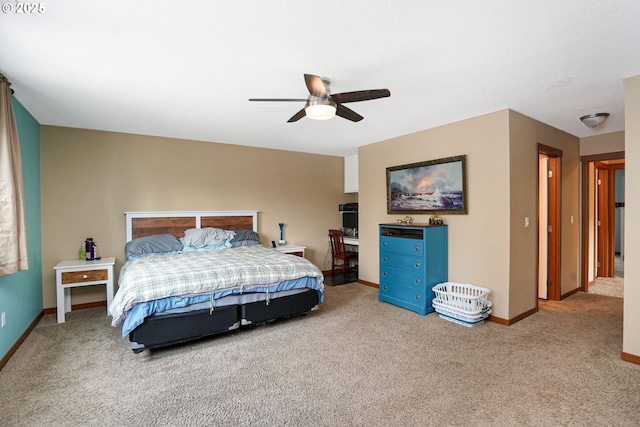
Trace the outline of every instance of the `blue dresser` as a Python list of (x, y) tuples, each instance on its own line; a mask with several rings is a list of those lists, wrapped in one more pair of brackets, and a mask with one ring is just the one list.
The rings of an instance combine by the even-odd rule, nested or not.
[(434, 295), (431, 287), (448, 280), (448, 244), (447, 225), (412, 224), (408, 225), (394, 224), (379, 224), (380, 279), (379, 294), (379, 301), (386, 302), (411, 310), (423, 315), (433, 311), (432, 302)]

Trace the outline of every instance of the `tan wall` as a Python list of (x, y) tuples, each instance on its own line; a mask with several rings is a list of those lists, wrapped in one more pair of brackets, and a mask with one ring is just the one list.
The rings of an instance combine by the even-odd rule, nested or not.
[[(499, 318), (511, 319), (537, 307), (537, 169), (538, 161), (537, 144), (541, 143), (563, 150), (562, 215), (562, 247), (561, 290), (564, 294), (578, 287), (579, 223), (579, 142), (577, 138), (510, 110), (503, 110), (494, 113), (361, 147), (359, 151), (360, 255), (360, 280), (379, 284), (377, 226), (381, 222), (395, 221), (395, 215), (386, 214), (386, 167), (463, 154), (467, 154), (469, 215), (448, 215), (444, 217), (449, 229), (449, 280), (491, 288), (490, 298), (493, 303), (493, 314)], [(428, 222), (428, 215), (413, 215), (414, 222)], [(530, 217), (530, 228), (524, 228), (524, 217)]]
[[(537, 307), (538, 233), (538, 143), (562, 150), (561, 171), (562, 176), (561, 189), (561, 294), (564, 295), (579, 287), (579, 189), (579, 142), (578, 138), (537, 121), (511, 110), (509, 123), (510, 133), (510, 177), (511, 181), (510, 196), (511, 200), (510, 207), (511, 218), (510, 233), (510, 314), (511, 318)], [(530, 217), (530, 227), (525, 229), (524, 222), (525, 217)]]
[[(497, 317), (508, 318), (509, 314), (509, 184), (509, 110), (498, 112), (364, 146), (359, 148), (360, 279), (377, 284), (379, 280), (378, 224), (397, 220), (397, 215), (388, 215), (386, 207), (386, 167), (467, 154), (468, 199), (469, 215), (447, 215), (442, 217), (448, 225), (449, 247), (449, 281), (473, 284), (491, 289), (490, 299), (494, 304), (493, 312)], [(429, 215), (412, 215), (414, 222), (428, 222)]]
[[(125, 238), (125, 211), (178, 210), (259, 210), (259, 230), (264, 245), (278, 238), (278, 222), (285, 222), (284, 237), (288, 242), (307, 245), (307, 258), (326, 271), (327, 228), (342, 226), (337, 204), (352, 201), (353, 196), (344, 194), (343, 173), (343, 158), (240, 146), (58, 127), (43, 126), (41, 137), (43, 279), (44, 308), (56, 307), (54, 266), (59, 260), (77, 258), (80, 245), (86, 237), (93, 237), (98, 245), (100, 256), (117, 256), (117, 271), (123, 263)], [(104, 286), (73, 289), (72, 304), (105, 300)]]
[(620, 152), (625, 151), (625, 132), (622, 131), (596, 135), (590, 137), (580, 138), (580, 156), (586, 156), (605, 153)]
[(625, 121), (626, 125), (625, 136), (625, 252), (624, 318), (623, 325), (623, 352), (640, 357), (640, 294), (640, 139), (640, 90), (640, 75), (625, 80)]

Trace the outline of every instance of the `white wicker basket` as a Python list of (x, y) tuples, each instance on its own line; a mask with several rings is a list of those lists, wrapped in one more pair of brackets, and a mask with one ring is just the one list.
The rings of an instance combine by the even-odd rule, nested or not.
[(468, 284), (464, 284), (451, 282), (446, 282), (434, 286), (433, 290), (435, 294), (434, 303), (440, 304), (449, 308), (461, 311), (469, 315), (479, 314), (488, 309), (489, 303), (486, 296), (490, 293), (489, 289), (484, 288)]
[(481, 324), (484, 323), (484, 319), (481, 320), (476, 322), (468, 322), (456, 319), (441, 313), (440, 312), (439, 317), (450, 322), (451, 322), (467, 327), (473, 327)]
[(443, 304), (439, 303), (434, 299), (432, 304), (436, 312), (451, 317), (467, 322), (474, 323), (486, 319), (491, 313), (490, 307), (492, 306), (490, 301), (487, 302), (487, 308), (484, 310), (476, 314), (471, 314), (467, 312), (455, 309)]

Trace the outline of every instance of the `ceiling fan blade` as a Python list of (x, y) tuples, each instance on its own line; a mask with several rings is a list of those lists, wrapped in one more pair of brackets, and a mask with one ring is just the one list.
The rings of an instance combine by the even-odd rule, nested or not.
[(363, 119), (363, 116), (362, 116), (350, 109), (340, 104), (337, 105), (336, 115), (337, 115), (351, 121), (356, 122), (357, 122)]
[(306, 116), (306, 113), (304, 108), (299, 111), (286, 122), (290, 123), (295, 122)]
[(306, 99), (299, 99), (279, 98), (250, 98), (249, 101), (256, 101), (277, 102), (305, 102), (308, 100)]
[(304, 74), (305, 82), (310, 94), (317, 97), (321, 97), (326, 98), (328, 97), (328, 93), (324, 83), (320, 77), (314, 75), (308, 74)]
[(387, 89), (378, 89), (374, 90), (367, 90), (348, 92), (344, 92), (335, 94), (331, 94), (331, 98), (338, 103), (343, 103), (363, 101), (377, 99), (390, 96), (390, 91)]

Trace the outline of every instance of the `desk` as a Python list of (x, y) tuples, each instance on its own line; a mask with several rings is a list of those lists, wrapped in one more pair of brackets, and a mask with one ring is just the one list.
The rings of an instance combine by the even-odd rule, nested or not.
[(347, 245), (359, 246), (359, 238), (355, 237), (346, 237), (346, 235), (343, 239), (346, 246)]

